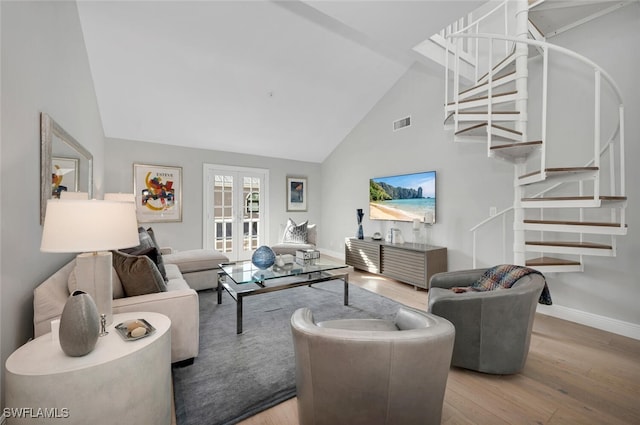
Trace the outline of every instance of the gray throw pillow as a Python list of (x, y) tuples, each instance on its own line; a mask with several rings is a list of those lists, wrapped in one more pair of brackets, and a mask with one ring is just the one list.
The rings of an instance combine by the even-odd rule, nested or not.
[(154, 263), (148, 256), (144, 255), (137, 256), (118, 251), (113, 251), (113, 265), (122, 284), (125, 293), (127, 297), (167, 291), (166, 284), (157, 267)]
[(300, 243), (304, 244), (308, 243), (308, 222), (306, 221), (298, 225), (291, 219), (289, 219), (284, 233), (283, 240), (284, 243)]
[[(157, 244), (152, 228), (146, 229), (139, 227), (138, 230), (140, 244), (138, 246), (119, 250), (122, 252), (133, 255), (148, 255), (154, 262), (164, 280), (167, 281), (167, 277), (162, 256), (160, 253), (160, 248)], [(148, 250), (151, 248), (155, 248), (155, 252)]]

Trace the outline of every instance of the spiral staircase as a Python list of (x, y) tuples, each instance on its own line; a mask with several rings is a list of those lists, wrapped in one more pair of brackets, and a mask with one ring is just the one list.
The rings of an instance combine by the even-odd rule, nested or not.
[[(473, 227), (474, 243), (473, 266), (477, 268), (476, 238), (478, 233), (509, 217), (513, 219), (513, 232), (504, 231), (502, 244), (513, 243), (513, 258), (501, 260), (529, 266), (544, 272), (583, 272), (585, 256), (616, 256), (616, 237), (627, 234), (624, 170), (624, 108), (620, 91), (613, 79), (599, 66), (581, 55), (546, 41), (538, 26), (531, 21), (527, 2), (521, 2), (514, 13), (505, 2), (479, 19), (466, 24), (462, 22), (439, 35), (446, 40), (444, 58), (446, 74), (445, 128), (452, 129), (454, 142), (485, 143), (489, 158), (510, 162), (514, 167), (514, 204)], [(569, 61), (582, 72), (593, 73), (593, 103), (579, 119), (585, 125), (592, 126), (592, 136), (584, 140), (566, 140), (547, 130), (554, 120), (564, 120), (563, 114), (548, 114), (548, 107), (555, 93), (548, 88), (549, 71), (559, 59), (564, 64)], [(479, 32), (483, 21), (495, 20), (495, 14), (505, 17), (505, 32)], [(576, 164), (576, 155), (567, 154), (568, 149), (589, 153), (588, 159)], [(529, 92), (534, 85), (529, 82), (530, 72), (537, 82), (535, 108)], [(563, 148), (565, 142), (573, 148)]]

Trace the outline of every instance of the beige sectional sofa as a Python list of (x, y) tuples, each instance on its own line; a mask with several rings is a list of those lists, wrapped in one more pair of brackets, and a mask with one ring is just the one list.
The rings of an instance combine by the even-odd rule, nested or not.
[[(229, 261), (227, 257), (217, 251), (209, 250), (189, 250), (181, 252), (173, 252), (163, 248), (163, 257), (167, 278), (166, 285), (167, 291), (127, 297), (117, 274), (113, 269), (113, 313), (136, 312), (150, 311), (160, 313), (169, 317), (171, 321), (171, 357), (173, 363), (193, 359), (198, 355), (199, 337), (199, 311), (197, 290), (216, 288), (219, 264)], [(38, 337), (51, 331), (51, 321), (59, 318), (69, 295), (69, 278), (75, 268), (75, 258), (57, 271), (34, 290), (34, 336)]]

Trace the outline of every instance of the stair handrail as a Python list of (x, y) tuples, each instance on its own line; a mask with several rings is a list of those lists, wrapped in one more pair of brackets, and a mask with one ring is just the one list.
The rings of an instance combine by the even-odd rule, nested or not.
[(511, 41), (515, 43), (524, 43), (543, 48), (548, 48), (570, 56), (592, 67), (603, 76), (614, 90), (620, 103), (623, 104), (621, 91), (614, 79), (601, 67), (591, 60), (567, 48), (550, 43), (526, 38), (521, 38), (512, 36), (484, 33), (479, 33), (475, 34), (452, 34), (448, 37), (455, 38), (481, 38), (491, 40), (495, 39)]
[[(445, 40), (445, 63), (446, 75), (448, 74), (449, 66), (449, 58), (451, 47), (455, 48), (455, 68), (454, 72), (458, 77), (459, 73), (459, 62), (462, 58), (473, 67), (474, 77), (474, 82), (477, 83), (479, 78), (479, 42), (477, 38), (473, 49), (468, 49), (462, 48), (451, 40), (452, 36), (460, 35), (472, 29), (473, 29), (475, 34), (479, 34), (479, 25), (488, 18), (498, 12), (500, 8), (504, 8), (504, 34), (508, 35), (508, 0), (505, 0), (480, 17), (469, 23), (464, 27), (449, 34), (445, 32), (441, 34)], [(455, 113), (459, 112), (457, 107), (458, 101), (459, 84), (457, 80), (453, 90), (456, 105)], [(448, 90), (448, 77), (445, 80), (445, 105), (447, 104), (449, 95)], [(469, 55), (470, 50), (472, 50), (473, 60), (464, 59), (464, 54)], [(509, 49), (508, 42), (505, 40), (505, 54), (508, 54)], [(445, 119), (448, 118), (445, 111)], [(457, 132), (457, 122), (455, 125)]]
[[(501, 8), (504, 8), (504, 35), (509, 35), (508, 16), (508, 0), (505, 0), (491, 10), (459, 30), (450, 34), (447, 38), (456, 35), (465, 33), (473, 29), (470, 35), (479, 33), (479, 28), (480, 24), (495, 13)], [(477, 39), (473, 49), (474, 57), (474, 79), (477, 84), (478, 81), (478, 76), (479, 50), (478, 41)], [(505, 54), (508, 54), (509, 48), (508, 42), (505, 41)]]
[(477, 244), (477, 231), (483, 227), (487, 224), (501, 217), (502, 221), (503, 230), (502, 235), (503, 235), (502, 242), (503, 262), (506, 262), (506, 213), (515, 209), (512, 205), (491, 216), (472, 227), (469, 231), (472, 232), (472, 267), (473, 269), (477, 268), (477, 256), (476, 252)]
[[(619, 136), (620, 154), (620, 194), (624, 197), (626, 190), (625, 186), (624, 151), (624, 107), (621, 90), (608, 72), (591, 60), (569, 49), (546, 42), (524, 38), (494, 34), (465, 34), (459, 33), (450, 35), (451, 38), (478, 38), (488, 39), (491, 47), (494, 39), (511, 41), (515, 43), (523, 43), (538, 47), (545, 52), (543, 56), (545, 62), (543, 66), (544, 72), (548, 73), (547, 59), (549, 49), (571, 57), (594, 69), (596, 114), (594, 134), (594, 144), (595, 154), (585, 167), (595, 164), (600, 168), (600, 157), (609, 149), (613, 150), (613, 143), (616, 137)], [(600, 146), (600, 125), (601, 113), (600, 109), (601, 95), (601, 79), (605, 80), (613, 90), (618, 102), (618, 120), (610, 138), (604, 146)], [(503, 228), (505, 224), (505, 214), (514, 209), (513, 205), (482, 221), (469, 230), (473, 233), (472, 259), (474, 269), (477, 265), (477, 257), (476, 250), (478, 230), (499, 217), (503, 218)], [(546, 126), (546, 96), (543, 95), (543, 126)], [(599, 188), (595, 187), (600, 182), (598, 177), (594, 183), (594, 200), (599, 198)], [(614, 174), (613, 165), (610, 169), (612, 193), (615, 194)], [(552, 186), (533, 196), (538, 197), (562, 184), (562, 182)], [(503, 229), (503, 248), (506, 243), (506, 230)], [(491, 91), (488, 91), (488, 104), (491, 104)], [(490, 56), (489, 57), (489, 70), (493, 69)], [(455, 100), (456, 106), (455, 113), (458, 113), (457, 100), (457, 95)], [(456, 68), (454, 79), (459, 79)], [(624, 218), (621, 218), (621, 226), (624, 226)], [(488, 143), (491, 140), (489, 134)]]
[[(600, 123), (602, 114), (600, 109), (601, 99), (601, 79), (605, 80), (613, 90), (617, 98), (619, 111), (617, 126), (620, 127), (619, 135), (620, 155), (620, 192), (623, 197), (626, 192), (624, 176), (624, 142), (624, 107), (621, 90), (608, 72), (591, 60), (567, 48), (546, 42), (525, 38), (494, 34), (481, 33), (473, 34), (459, 34), (451, 34), (449, 37), (461, 39), (468, 38), (480, 38), (489, 40), (489, 46), (493, 45), (493, 40), (505, 40), (540, 47), (545, 53), (543, 57), (543, 73), (543, 114), (542, 118), (543, 134), (543, 149), (546, 149), (546, 124), (547, 116), (546, 83), (548, 71), (548, 51), (552, 50), (573, 58), (585, 64), (594, 70), (595, 88), (595, 107), (594, 134), (594, 165), (599, 167), (601, 145), (600, 140)], [(459, 76), (457, 63), (454, 63), (454, 81), (456, 89), (455, 96), (455, 124), (457, 132), (457, 114), (459, 110), (458, 96)], [(594, 184), (594, 199), (600, 199), (598, 176)], [(488, 94), (488, 105), (492, 102), (491, 90)], [(491, 144), (491, 136), (489, 132), (486, 143)], [(492, 58), (489, 56), (489, 71), (492, 67)], [(445, 78), (445, 88), (449, 79)], [(448, 76), (448, 60), (447, 65), (446, 74)], [(543, 161), (545, 155), (543, 151)]]

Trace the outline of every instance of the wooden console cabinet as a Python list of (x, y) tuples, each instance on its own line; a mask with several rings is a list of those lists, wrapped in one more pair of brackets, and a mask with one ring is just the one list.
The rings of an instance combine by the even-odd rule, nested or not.
[(428, 282), (433, 274), (447, 271), (447, 248), (415, 243), (392, 244), (381, 240), (374, 240), (370, 238), (359, 239), (355, 238), (348, 238), (345, 243), (345, 263), (357, 269), (385, 276), (394, 279), (422, 288), (428, 288)]

